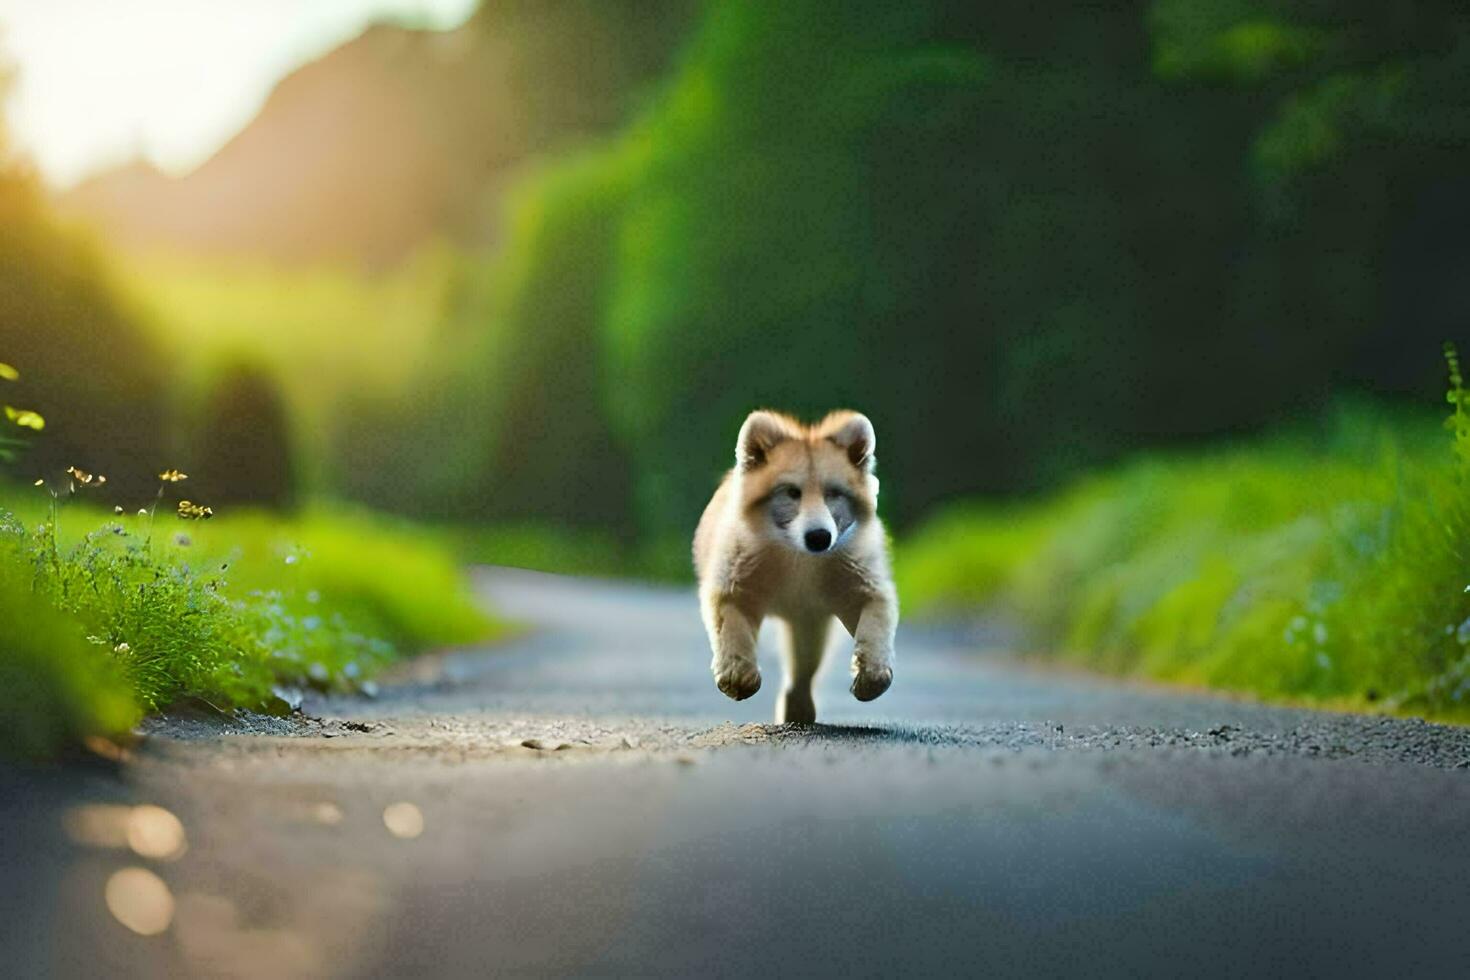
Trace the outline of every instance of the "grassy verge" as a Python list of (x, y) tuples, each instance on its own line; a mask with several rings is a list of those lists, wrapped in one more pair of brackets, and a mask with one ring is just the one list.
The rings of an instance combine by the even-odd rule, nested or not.
[(998, 604), (1019, 614), (1038, 652), (1094, 669), (1283, 699), (1470, 719), (1470, 501), (1470, 422), (1457, 378), (1449, 439), (1428, 424), (1361, 409), (1343, 411), (1319, 431), (1289, 433), (1213, 453), (1141, 459), (1039, 502), (1014, 508), (961, 506), (935, 518), (899, 550), (900, 587), (911, 612), (954, 613)]
[(194, 697), (218, 706), (283, 711), (299, 688), (354, 689), (392, 659), (417, 650), (490, 638), (504, 628), (474, 604), (454, 551), (432, 536), (370, 514), (337, 509), (314, 509), (290, 519), (246, 512), (184, 522), (166, 502), (154, 518), (135, 509), (116, 513), (78, 502), (55, 508), (40, 488), (8, 493), (0, 510), (0, 749), (38, 756), (79, 735), (120, 733), (145, 713)]

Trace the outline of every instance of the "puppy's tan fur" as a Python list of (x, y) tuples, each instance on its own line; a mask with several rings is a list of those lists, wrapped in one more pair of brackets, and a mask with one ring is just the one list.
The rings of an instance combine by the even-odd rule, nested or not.
[[(774, 412), (758, 411), (749, 415), (737, 439), (735, 467), (727, 473), (704, 512), (693, 542), (702, 613), (713, 651), (712, 670), (719, 690), (738, 701), (756, 694), (762, 681), (756, 661), (756, 635), (766, 615), (783, 620), (786, 679), (776, 721), (811, 722), (816, 720), (811, 684), (823, 655), (834, 616), (855, 639), (851, 691), (861, 701), (873, 700), (890, 686), (893, 674), (893, 638), (898, 619), (897, 592), (892, 584), (885, 531), (877, 515), (878, 482), (873, 473), (876, 438), (867, 418), (851, 411), (834, 412), (813, 426)], [(814, 553), (825, 529), (831, 546)]]

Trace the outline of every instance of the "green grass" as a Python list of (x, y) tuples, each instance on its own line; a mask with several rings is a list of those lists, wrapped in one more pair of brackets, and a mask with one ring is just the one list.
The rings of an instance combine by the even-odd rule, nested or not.
[(282, 710), (294, 688), (354, 690), (390, 660), (422, 649), (489, 639), (505, 628), (476, 605), (453, 550), (432, 534), (363, 512), (319, 507), (289, 519), (258, 513), (231, 513), (206, 521), (181, 521), (166, 501), (153, 519), (130, 507), (121, 516), (77, 500), (54, 511), (40, 488), (16, 488), (0, 511), (0, 749), (39, 755), (80, 734), (118, 734), (142, 715), (190, 697), (221, 707)]
[(109, 651), (88, 641), (76, 622), (56, 611), (46, 597), (33, 591), (28, 567), (12, 560), (8, 551), (0, 552), (0, 693), (0, 755), (25, 758), (45, 756), (64, 743), (79, 742), (90, 734), (123, 732), (139, 719), (142, 709), (133, 695), (122, 665)]
[(990, 606), (1019, 616), (1037, 653), (1097, 670), (1228, 690), (1267, 698), (1417, 713), (1462, 720), (1470, 718), (1470, 506), (1465, 494), (1470, 429), (1457, 385), (1451, 439), (1424, 422), (1360, 408), (1342, 410), (1328, 424), (1211, 452), (1145, 458), (1078, 483), (1050, 499), (1004, 508), (975, 504), (956, 507), (930, 521), (899, 549), (899, 583), (908, 609), (921, 615), (951, 615)]

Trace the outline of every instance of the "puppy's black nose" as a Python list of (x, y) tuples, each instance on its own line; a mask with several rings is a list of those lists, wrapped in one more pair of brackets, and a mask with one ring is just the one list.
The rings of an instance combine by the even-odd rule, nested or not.
[(804, 536), (804, 541), (808, 550), (815, 553), (824, 552), (831, 543), (832, 537), (830, 532), (824, 529), (808, 530)]

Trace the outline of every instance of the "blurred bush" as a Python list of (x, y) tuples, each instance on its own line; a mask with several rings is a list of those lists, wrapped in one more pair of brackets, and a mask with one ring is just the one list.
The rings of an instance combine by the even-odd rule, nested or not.
[[(311, 616), (346, 624), (352, 633), (386, 643), (395, 651), (416, 651), (488, 640), (503, 631), (505, 625), (487, 614), (474, 596), (449, 537), (415, 525), (370, 512), (342, 507), (313, 506), (289, 519), (257, 511), (234, 512), (204, 524), (192, 525), (190, 545), (169, 550), (174, 559), (228, 562), (229, 595), (245, 597), (267, 595), (282, 604), (288, 614), (310, 625)], [(321, 653), (335, 676), (352, 649), (333, 650), (331, 634), (323, 639)]]
[(61, 744), (78, 742), (88, 734), (124, 732), (136, 722), (141, 712), (123, 671), (108, 649), (87, 641), (77, 624), (56, 611), (45, 598), (34, 591), (28, 561), (16, 551), (14, 531), (5, 528), (5, 516), (0, 513), (0, 693), (0, 757), (37, 758), (53, 752)]
[[(1114, 471), (1083, 480), (1061, 494), (1009, 511), (973, 504), (936, 516), (899, 548), (898, 579), (911, 614), (973, 616), (988, 606), (1019, 614), (1035, 651), (1088, 667), (1274, 697), (1388, 709), (1460, 719), (1470, 718), (1470, 509), (1464, 493), (1468, 470), (1430, 425), (1360, 406), (1340, 410), (1332, 424), (1316, 431), (1300, 430), (1203, 454), (1138, 459)], [(1463, 390), (1458, 390), (1456, 444), (1470, 440)]]
[(253, 505), (288, 510), (297, 502), (298, 484), (291, 427), (286, 406), (274, 376), (262, 366), (247, 361), (231, 363), (219, 369), (196, 419), (188, 461), (199, 499), (210, 505)]

